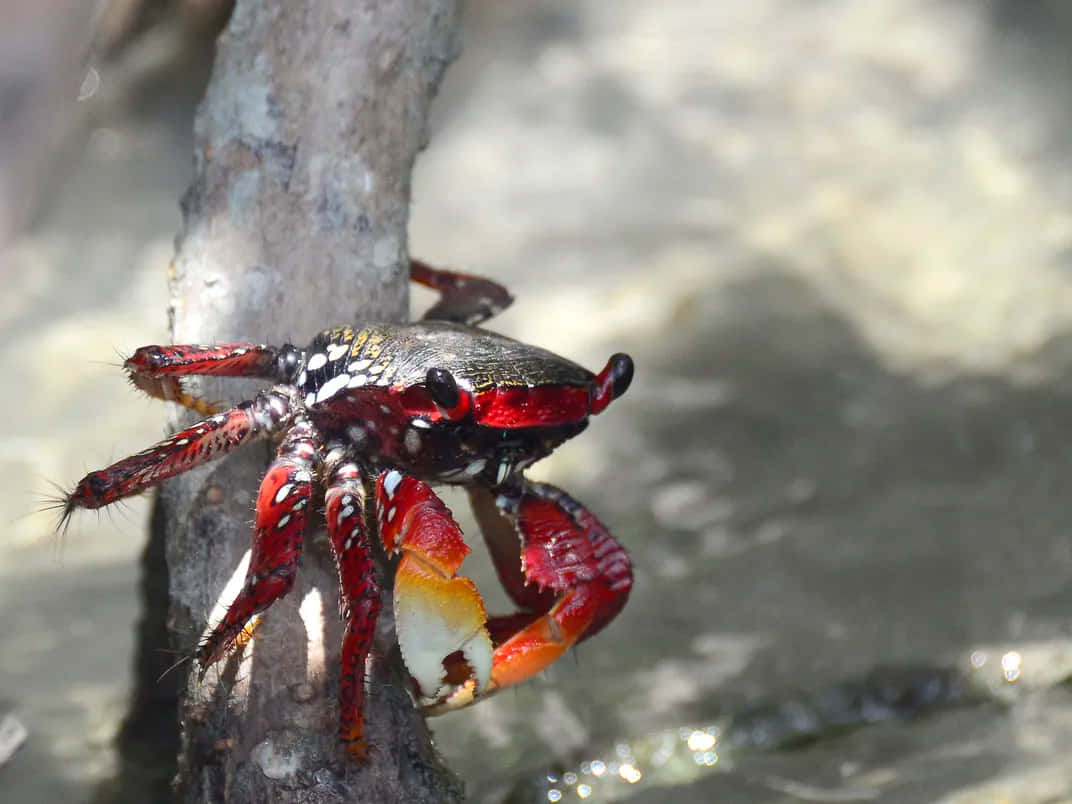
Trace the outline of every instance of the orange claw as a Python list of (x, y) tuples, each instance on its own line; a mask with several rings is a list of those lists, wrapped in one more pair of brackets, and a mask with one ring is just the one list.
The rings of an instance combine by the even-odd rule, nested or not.
[(514, 489), (500, 488), (494, 496), (488, 489), (470, 488), (470, 498), (506, 591), (525, 612), (491, 619), (488, 626), (496, 641), (490, 685), (485, 689), (475, 689), (473, 685), (462, 685), (449, 697), (425, 709), (432, 715), (471, 704), (479, 697), (520, 682), (544, 670), (562, 656), (573, 645), (595, 634), (622, 609), (632, 585), (631, 565), (623, 549), (589, 510), (552, 485), (529, 483)]
[(449, 510), (426, 484), (392, 470), (378, 477), (376, 493), (378, 521), (385, 548), (388, 552), (402, 551), (403, 555), (395, 575), (394, 606), (397, 636), (404, 661), (424, 700), (433, 703), (449, 695), (453, 688), (443, 659), (459, 651), (472, 672), (469, 681), (480, 693), (487, 688), (491, 676), (493, 647), (486, 625), (487, 618), (482, 599), (471, 580), (455, 574), (470, 551)]
[(574, 591), (568, 593), (548, 613), (514, 635), (496, 649), (492, 674), (492, 687), (499, 688), (516, 684), (542, 671), (560, 658), (580, 638), (592, 617), (575, 618), (568, 629), (563, 627), (561, 615), (564, 610), (569, 610), (574, 602), (574, 598), (585, 593)]
[(395, 577), (395, 619), (400, 648), (407, 667), (417, 683), (423, 697), (434, 702), (451, 691), (443, 659), (459, 650), (472, 669), (475, 684), (481, 690), (486, 689), (492, 670), (492, 644), (486, 628), (486, 615), (483, 602), (474, 584), (467, 577), (446, 577), (416, 553), (407, 553), (402, 559)]
[(470, 551), (448, 509), (427, 485), (393, 470), (378, 477), (376, 495), (381, 536), (387, 552), (403, 552), (395, 577), (394, 603), (397, 635), (405, 664), (417, 685), (427, 714), (437, 714), (469, 705), (480, 698), (534, 676), (555, 662), (572, 646), (598, 632), (621, 610), (632, 586), (631, 566), (623, 549), (589, 510), (552, 485), (532, 483), (492, 491), (475, 487), (470, 489), (473, 506), (506, 589), (523, 611), (488, 620), (481, 597), (470, 579), (455, 574)]

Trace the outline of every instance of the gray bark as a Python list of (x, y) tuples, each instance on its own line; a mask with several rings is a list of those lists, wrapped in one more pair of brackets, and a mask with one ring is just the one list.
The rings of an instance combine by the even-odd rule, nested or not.
[[(424, 138), (428, 105), (455, 50), (457, 11), (453, 0), (321, 0), (315, 3), (240, 0), (219, 45), (213, 76), (196, 120), (195, 178), (183, 202), (184, 223), (171, 273), (171, 327), (175, 343), (239, 340), (306, 343), (320, 328), (363, 320), (398, 319), (406, 314), (406, 237), (411, 167)], [(317, 524), (307, 532), (302, 566), (294, 590), (269, 610), (257, 632), (250, 663), (213, 667), (202, 684), (192, 672), (181, 704), (182, 734), (178, 784), (185, 801), (444, 801), (460, 799), (460, 785), (438, 762), (422, 718), (411, 701), (392, 636), (388, 601), (370, 669), (367, 732), (374, 749), (365, 767), (343, 761), (336, 739), (341, 626), (336, 615), (337, 581), (323, 529)], [(251, 513), (260, 476), (273, 448), (267, 443), (174, 479), (162, 489), (160, 502), (170, 576), (171, 626), (185, 651), (191, 651), (218, 596), (249, 545)], [(298, 609), (313, 589), (321, 596), (326, 673), (307, 677), (309, 635)], [(235, 399), (235, 383), (212, 381), (198, 387), (210, 399)]]

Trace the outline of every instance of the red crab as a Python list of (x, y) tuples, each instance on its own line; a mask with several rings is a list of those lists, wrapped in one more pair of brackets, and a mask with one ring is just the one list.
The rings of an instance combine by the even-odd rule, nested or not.
[[(388, 555), (401, 553), (394, 580), (394, 613), (401, 652), (424, 710), (436, 713), (463, 706), (542, 671), (576, 643), (597, 633), (623, 608), (632, 584), (631, 564), (624, 550), (590, 511), (555, 486), (528, 481), (521, 471), (576, 434), (628, 388), (634, 370), (630, 357), (616, 353), (598, 375), (550, 352), (476, 327), (513, 301), (506, 289), (488, 280), (411, 262), (411, 279), (440, 291), (441, 299), (416, 324), (383, 323), (323, 330), (306, 349), (239, 343), (142, 347), (124, 363), (135, 385), (149, 394), (193, 408), (208, 417), (145, 450), (85, 476), (64, 500), (64, 521), (75, 508), (98, 508), (139, 492), (259, 438), (278, 436), (279, 448), (260, 485), (249, 569), (240, 593), (195, 653), (202, 672), (242, 642), (248, 622), (292, 589), (315, 483), (325, 488), (325, 516), (339, 576), (340, 609), (345, 620), (339, 737), (352, 758), (362, 759), (368, 750), (363, 735), (364, 669), (381, 604), (380, 588), (371, 559), (372, 540), (378, 538)], [(465, 485), (503, 585), (520, 612), (489, 618), (473, 582), (457, 573), (470, 550), (450, 512), (428, 484)], [(180, 379), (188, 374), (267, 378), (276, 384), (222, 413), (185, 390)], [(365, 508), (366, 488), (374, 488), (375, 505)]]

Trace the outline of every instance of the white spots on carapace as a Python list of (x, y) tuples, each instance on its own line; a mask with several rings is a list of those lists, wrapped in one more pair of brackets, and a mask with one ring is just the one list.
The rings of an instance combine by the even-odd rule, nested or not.
[(392, 498), (402, 480), (402, 474), (396, 470), (391, 470), (385, 474), (382, 483), (388, 498)]
[(359, 446), (367, 439), (367, 433), (365, 429), (359, 425), (353, 425), (347, 429), (347, 434), (353, 444)]
[(174, 445), (179, 446), (187, 446), (190, 442), (190, 438), (183, 438), (173, 441)]
[(429, 421), (419, 418), (415, 418), (410, 422), (411, 426), (416, 428), (423, 429), (429, 429), (433, 426)]
[(343, 521), (348, 518), (354, 514), (355, 508), (353, 505), (347, 505), (339, 512), (338, 523), (341, 525)]
[(353, 388), (360, 387), (366, 384), (368, 380), (367, 376), (363, 374), (357, 374), (351, 378), (348, 384), (348, 388)]
[(369, 374), (376, 375), (380, 374), (387, 368), (389, 364), (382, 363), (369, 367)]
[(391, 415), (392, 411), (390, 407), (385, 404), (380, 404), (380, 410), (386, 415)]
[(310, 470), (302, 468), (295, 471), (293, 475), (293, 482), (301, 484), (307, 484), (312, 482), (312, 474)]
[(278, 504), (282, 503), (289, 495), (294, 487), (293, 484), (287, 483), (280, 487), (274, 498), (274, 502)]
[(370, 359), (362, 359), (350, 363), (347, 369), (351, 372), (362, 372), (369, 368), (373, 361)]
[(475, 476), (481, 472), (482, 472), (486, 465), (486, 458), (480, 458), (473, 461), (465, 468), (464, 473), (471, 476)]
[(293, 508), (295, 511), (299, 511), (303, 510), (307, 503), (308, 499), (303, 497), (297, 501), (293, 504)]
[(310, 357), (307, 363), (307, 370), (316, 370), (326, 365), (328, 359), (326, 354), (322, 353), (316, 353)]
[(308, 377), (306, 369), (302, 371), (298, 376), (296, 383), (300, 386), (304, 385), (306, 382)]
[(349, 494), (344, 494), (340, 501), (343, 506), (349, 506), (353, 504), (354, 500), (353, 496)]
[(280, 518), (276, 525), (276, 530), (281, 530), (285, 528), (290, 522), (292, 518), (290, 513), (284, 514), (284, 516)]
[(321, 387), (317, 395), (317, 401), (321, 402), (333, 396), (339, 391), (346, 387), (350, 380), (349, 374), (341, 374), (332, 378)]
[(391, 506), (386, 513), (386, 520), (388, 523), (392, 522), (397, 512), (396, 506)]
[(339, 360), (348, 354), (351, 348), (351, 343), (337, 343), (328, 346), (327, 351), (327, 358), (331, 361), (335, 361)]
[(306, 406), (310, 406), (314, 404), (316, 400), (316, 394), (313, 392), (311, 392), (305, 396), (304, 402)]
[(404, 438), (404, 445), (406, 450), (412, 455), (416, 455), (421, 450), (421, 438), (419, 432), (415, 429), (411, 428), (407, 428)]

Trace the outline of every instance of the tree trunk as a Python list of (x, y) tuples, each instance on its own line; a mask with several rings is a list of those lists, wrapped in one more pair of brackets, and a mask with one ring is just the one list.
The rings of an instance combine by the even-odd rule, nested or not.
[[(175, 343), (239, 340), (306, 343), (320, 328), (359, 321), (398, 319), (406, 314), (406, 239), (411, 167), (424, 138), (428, 106), (455, 48), (457, 10), (453, 0), (319, 0), (315, 3), (239, 0), (226, 31), (220, 38), (213, 76), (196, 120), (195, 178), (183, 201), (184, 223), (171, 273), (171, 329)], [(366, 766), (344, 762), (337, 742), (340, 624), (336, 615), (337, 580), (323, 528), (315, 523), (308, 530), (301, 570), (293, 591), (265, 614), (246, 661), (212, 667), (202, 683), (191, 672), (181, 704), (182, 731), (177, 785), (185, 801), (283, 802), (460, 800), (460, 784), (439, 764), (421, 715), (414, 709), (394, 642), (388, 602), (370, 668), (367, 732), (374, 749)], [(210, 612), (249, 544), (251, 512), (260, 475), (273, 448), (264, 444), (174, 479), (161, 490), (156, 524), (164, 533), (170, 578), (170, 626), (184, 652), (191, 652)], [(251, 388), (211, 380), (198, 388), (209, 399), (232, 399)], [(321, 612), (316, 629), (303, 624), (304, 619)], [(327, 655), (321, 661), (315, 647), (321, 638)]]

